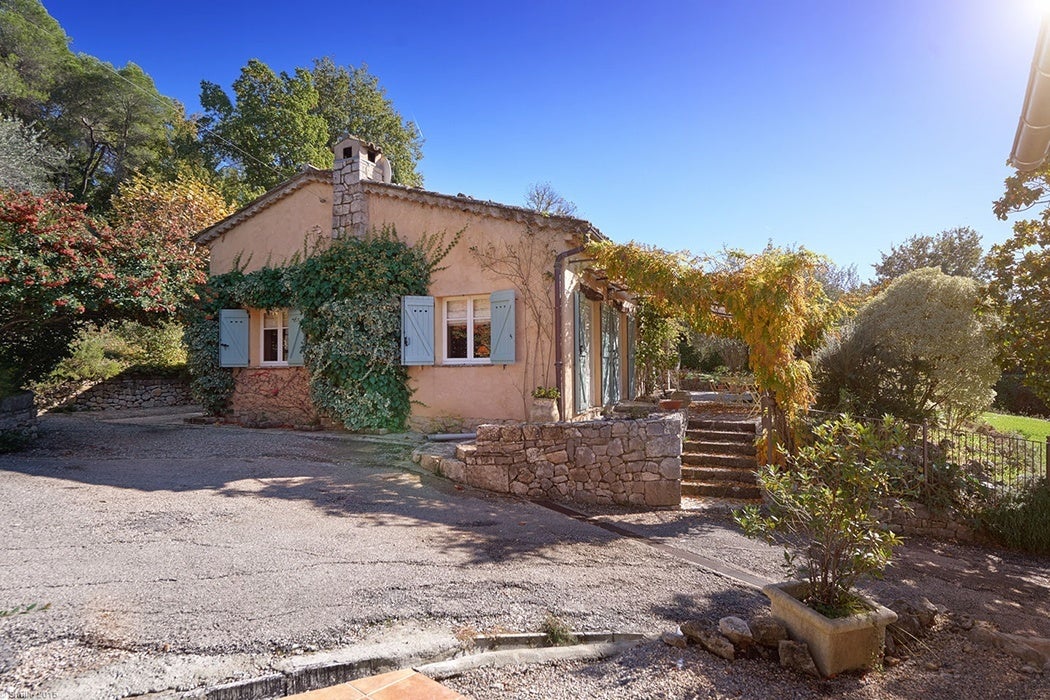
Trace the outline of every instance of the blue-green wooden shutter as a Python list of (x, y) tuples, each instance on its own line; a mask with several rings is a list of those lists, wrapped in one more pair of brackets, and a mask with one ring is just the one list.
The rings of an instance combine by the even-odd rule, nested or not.
[(219, 315), (219, 361), (221, 367), (246, 367), (249, 363), (249, 313), (243, 309), (221, 309)]
[(402, 313), (401, 324), (402, 332), (401, 355), (401, 364), (413, 366), (434, 364), (434, 317), (435, 299), (429, 296), (403, 296), (402, 301)]
[(621, 361), (620, 338), (620, 313), (606, 303), (601, 306), (600, 322), (602, 373), (601, 379), (602, 385), (602, 404), (606, 406), (614, 404), (621, 400)]
[(575, 413), (582, 413), (592, 406), (591, 393), (591, 304), (578, 289), (574, 294), (574, 362), (575, 368), (574, 383)]
[(304, 364), (303, 355), (303, 342), (304, 340), (301, 328), (302, 312), (296, 309), (290, 309), (288, 313), (288, 339), (289, 346), (287, 350), (287, 361), (290, 366), (301, 366)]
[(516, 362), (515, 347), (515, 290), (502, 290), (490, 293), (490, 304), (492, 344), (490, 356), (490, 361), (494, 364), (510, 364)]
[(635, 386), (636, 376), (636, 351), (637, 339), (636, 318), (634, 314), (627, 316), (627, 383), (628, 399), (632, 399), (636, 396), (637, 390)]

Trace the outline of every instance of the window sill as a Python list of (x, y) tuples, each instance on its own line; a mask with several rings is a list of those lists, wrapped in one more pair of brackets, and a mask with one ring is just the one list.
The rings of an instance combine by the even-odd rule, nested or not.
[(466, 366), (470, 367), (485, 366), (492, 366), (492, 362), (487, 359), (481, 360), (461, 360), (451, 359), (453, 360), (445, 359), (440, 366), (450, 366), (454, 367), (459, 366), (459, 367)]

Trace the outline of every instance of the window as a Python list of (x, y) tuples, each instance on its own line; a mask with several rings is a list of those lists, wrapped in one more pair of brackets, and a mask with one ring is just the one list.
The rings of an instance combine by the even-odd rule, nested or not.
[(264, 311), (263, 317), (261, 346), (262, 350), (262, 364), (288, 364), (289, 333), (288, 314), (287, 310)]
[(444, 301), (445, 354), (445, 362), (449, 364), (488, 364), (491, 351), (491, 314), (490, 297), (486, 296), (451, 298)]

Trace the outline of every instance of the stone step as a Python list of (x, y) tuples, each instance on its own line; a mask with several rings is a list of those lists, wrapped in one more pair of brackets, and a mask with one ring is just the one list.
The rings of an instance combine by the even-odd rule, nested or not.
[(752, 469), (725, 467), (708, 467), (682, 467), (682, 482), (688, 481), (701, 482), (719, 482), (728, 481), (750, 486), (757, 483), (756, 472)]
[(751, 457), (736, 455), (714, 454), (703, 452), (684, 452), (682, 456), (682, 464), (693, 466), (711, 466), (745, 468), (756, 469), (757, 465), (755, 457)]
[(682, 496), (722, 498), (729, 498), (745, 500), (761, 500), (761, 488), (757, 485), (746, 485), (733, 482), (687, 482), (683, 481), (681, 487)]
[(756, 435), (752, 433), (728, 431), (721, 431), (706, 429), (687, 429), (686, 434), (686, 438), (694, 440), (709, 440), (723, 442), (737, 442), (747, 444), (753, 444), (755, 440)]
[(686, 440), (683, 447), (683, 451), (689, 453), (699, 453), (733, 455), (748, 456), (754, 457), (756, 454), (756, 449), (754, 444), (749, 442), (728, 442), (705, 440), (701, 441), (697, 440)]
[(719, 431), (724, 432), (749, 433), (753, 435), (757, 433), (757, 425), (752, 421), (730, 421), (692, 417), (689, 420), (688, 428), (693, 429), (702, 429)]

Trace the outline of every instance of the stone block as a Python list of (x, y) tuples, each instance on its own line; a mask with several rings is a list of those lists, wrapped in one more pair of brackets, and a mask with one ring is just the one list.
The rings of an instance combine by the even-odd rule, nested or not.
[(520, 443), (524, 440), (521, 426), (515, 425), (505, 425), (500, 427), (499, 435), (501, 440), (505, 443)]
[(442, 474), (447, 478), (454, 481), (460, 482), (464, 481), (464, 474), (466, 466), (463, 461), (456, 459), (445, 459), (442, 463), (441, 468)]
[(567, 463), (569, 458), (567, 452), (564, 450), (560, 450), (552, 452), (546, 454), (546, 460), (553, 464), (563, 464)]
[(526, 496), (528, 494), (529, 488), (528, 486), (520, 482), (515, 481), (510, 484), (510, 493), (517, 496), (522, 497)]
[(609, 442), (607, 448), (607, 454), (612, 457), (615, 456), (621, 456), (625, 453), (623, 442), (620, 438), (612, 438)]
[(577, 447), (575, 458), (575, 464), (582, 467), (592, 465), (595, 461), (595, 456), (592, 450), (588, 447), (584, 446)]
[(472, 486), (499, 493), (508, 493), (510, 482), (507, 466), (499, 465), (468, 465), (464, 471), (464, 481)]
[(680, 458), (668, 457), (660, 461), (658, 473), (662, 478), (672, 480), (680, 480), (682, 475)]
[(480, 449), (481, 443), (494, 443), (499, 441), (500, 435), (500, 426), (496, 425), (480, 425), (476, 430), (477, 435), (476, 440)]
[(680, 456), (682, 444), (680, 438), (676, 435), (664, 435), (649, 439), (645, 445), (645, 453), (646, 457), (657, 457)]
[(655, 507), (676, 506), (681, 505), (681, 487), (680, 482), (674, 481), (651, 481), (644, 484), (644, 499), (646, 505)]
[(540, 439), (540, 427), (534, 424), (526, 424), (521, 427), (522, 433), (522, 439), (526, 441), (535, 441)]

